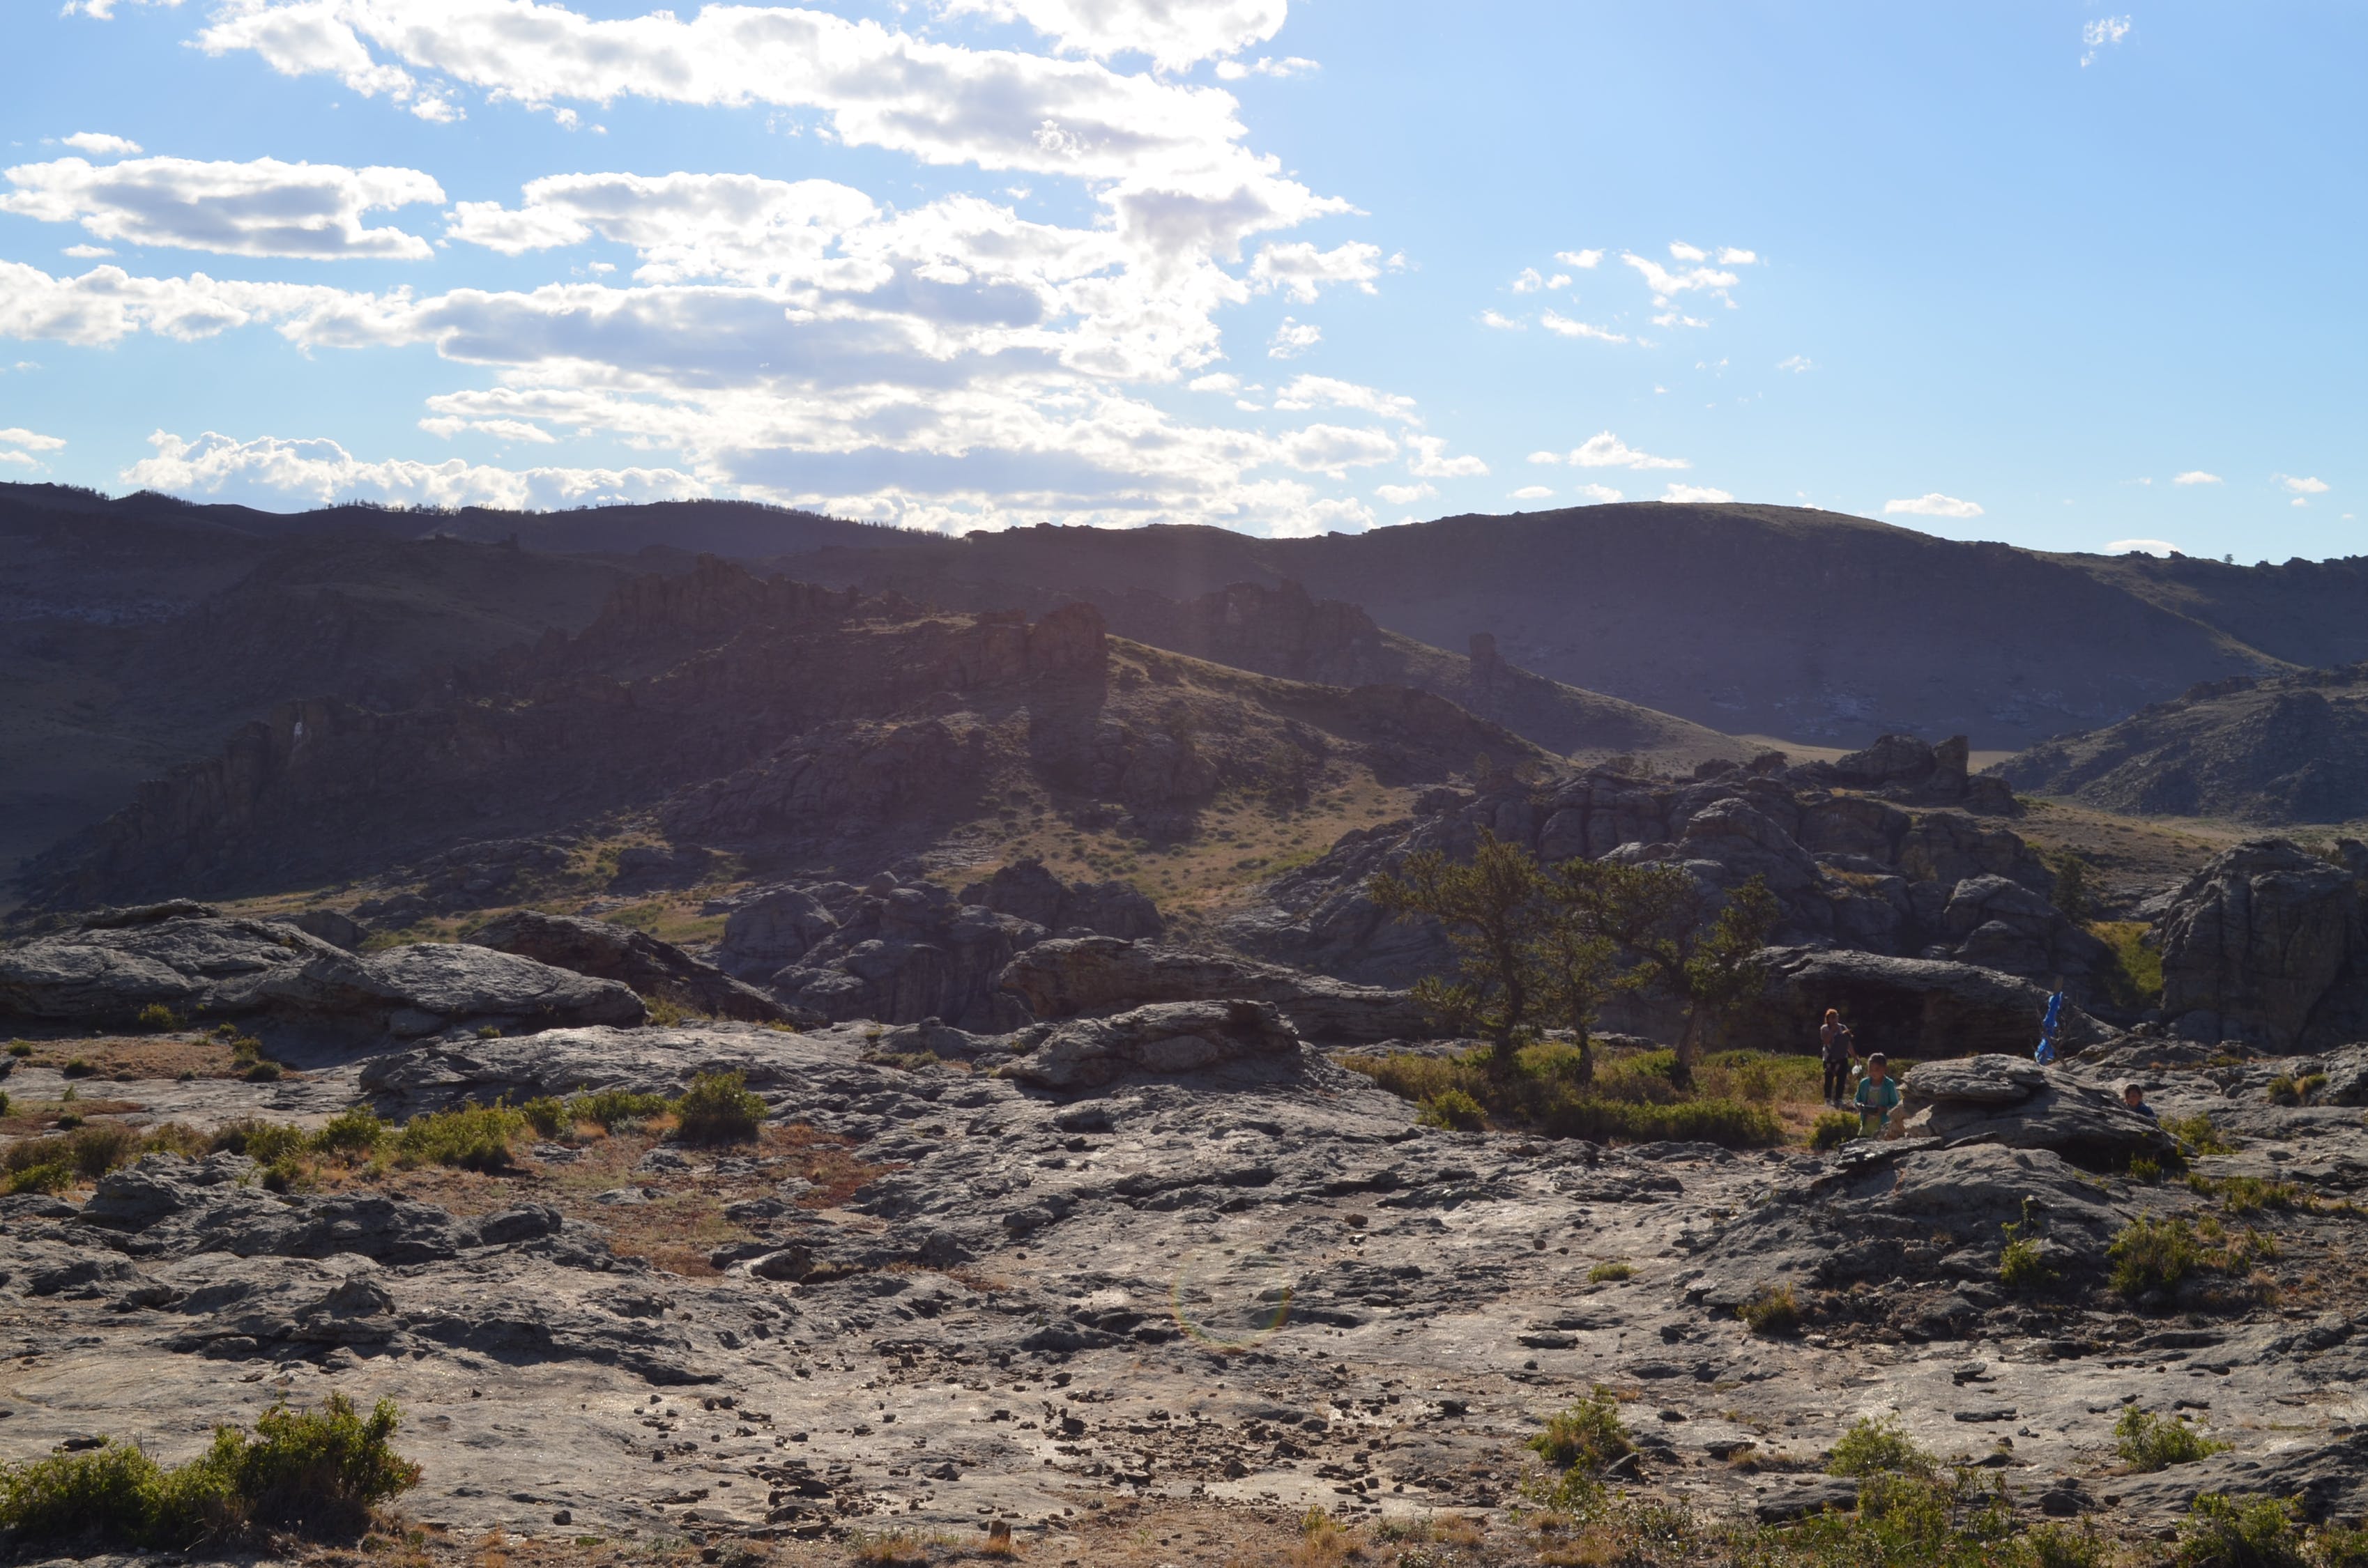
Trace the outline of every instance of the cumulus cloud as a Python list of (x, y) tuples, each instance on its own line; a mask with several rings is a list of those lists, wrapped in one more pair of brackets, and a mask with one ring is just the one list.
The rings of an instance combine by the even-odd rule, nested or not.
[(1408, 395), (1385, 393), (1372, 388), (1330, 378), (1303, 374), (1296, 377), (1277, 393), (1272, 406), (1281, 411), (1302, 411), (1321, 407), (1349, 408), (1409, 423), (1417, 422), (1416, 400)]
[[(60, 14), (65, 16), (84, 15), (98, 19), (110, 19), (118, 5), (127, 3), (127, 0), (66, 0)], [(128, 0), (130, 4), (145, 6), (177, 7), (182, 0)]]
[(1518, 331), (1526, 330), (1527, 324), (1520, 320), (1508, 317), (1492, 309), (1483, 311), (1480, 319), (1482, 324), (1497, 330)]
[(947, 0), (948, 14), (983, 13), (999, 19), (1023, 21), (1066, 51), (1101, 58), (1130, 52), (1148, 55), (1161, 70), (1180, 70), (1206, 58), (1232, 55), (1271, 38), (1286, 20), (1288, 0)]
[(1509, 493), (1509, 498), (1519, 500), (1531, 500), (1551, 497), (1554, 493), (1552, 487), (1541, 485), (1527, 485)]
[(1462, 478), (1486, 476), (1489, 472), (1486, 463), (1475, 456), (1467, 455), (1450, 458), (1444, 455), (1447, 443), (1443, 437), (1414, 435), (1406, 439), (1417, 455), (1408, 463), (1409, 472), (1416, 477), (1429, 479)]
[(1747, 266), (1757, 265), (1759, 259), (1755, 251), (1725, 246), (1719, 251), (1717, 259), (1722, 266)]
[(1708, 253), (1702, 249), (1682, 242), (1672, 242), (1668, 248), (1672, 258), (1683, 262), (1697, 263), (1709, 260)]
[(1604, 253), (1599, 249), (1556, 252), (1554, 260), (1583, 270), (1596, 267), (1601, 260)]
[(1591, 339), (1617, 344), (1624, 344), (1632, 341), (1628, 336), (1601, 326), (1565, 317), (1550, 309), (1541, 312), (1541, 324), (1548, 330), (1564, 336)]
[(2177, 485), (2187, 486), (2218, 484), (2224, 483), (2222, 477), (2205, 471), (2196, 470), (2180, 473), (2174, 476), (2172, 483)]
[(354, 498), (451, 506), (545, 507), (619, 501), (644, 502), (706, 494), (706, 488), (689, 475), (665, 469), (502, 469), (450, 460), (437, 465), (407, 460), (362, 461), (334, 440), (260, 437), (244, 442), (211, 430), (191, 441), (161, 430), (149, 437), (154, 454), (120, 472), (125, 483), (176, 494), (239, 494), (321, 504)]
[(1911, 515), (1958, 519), (1966, 519), (1984, 516), (1984, 507), (1971, 501), (1953, 498), (1934, 491), (1919, 497), (1886, 500), (1883, 509), (1885, 515)]
[(1597, 483), (1588, 483), (1575, 486), (1575, 493), (1587, 499), (1600, 504), (1619, 503), (1624, 497), (1620, 490)]
[(1426, 482), (1413, 484), (1384, 484), (1376, 486), (1374, 494), (1384, 501), (1394, 506), (1406, 506), (1436, 496), (1438, 493), (1436, 487)]
[(1730, 493), (1712, 487), (1697, 486), (1673, 482), (1667, 485), (1665, 494), (1657, 498), (1660, 502), (1677, 504), (1720, 504), (1732, 502), (1735, 498)]
[(2119, 17), (2108, 17), (2084, 23), (2081, 35), (2084, 51), (2079, 64), (2084, 68), (2093, 62), (2102, 50), (2119, 44), (2133, 30), (2133, 18), (2125, 15)]
[[(1656, 306), (1666, 306), (1676, 294), (1705, 290), (1722, 297), (1740, 280), (1736, 273), (1708, 267), (1695, 267), (1675, 273), (1649, 258), (1624, 252), (1621, 259), (1641, 275), (1652, 293)], [(1671, 246), (1674, 256), (1679, 247)], [(1691, 259), (1701, 259), (1700, 252)]]
[(1229, 373), (1211, 373), (1194, 379), (1188, 383), (1189, 391), (1236, 394), (1242, 391), (1244, 384), (1238, 377)]
[(1321, 340), (1321, 329), (1314, 324), (1298, 323), (1293, 318), (1286, 316), (1277, 328), (1269, 344), (1268, 353), (1270, 358), (1287, 359), (1298, 357), (1315, 347)]
[(431, 253), (425, 239), (395, 228), (364, 226), (364, 212), (443, 199), (444, 193), (432, 177), (413, 169), (285, 163), (268, 158), (249, 163), (203, 162), (156, 156), (97, 166), (79, 157), (14, 166), (4, 171), (14, 190), (0, 197), (0, 210), (49, 222), (75, 222), (98, 239), (256, 256), (426, 259)]
[(96, 156), (111, 156), (140, 153), (143, 149), (138, 142), (113, 134), (85, 131), (71, 134), (61, 139), (62, 144)]
[(1797, 374), (1804, 373), (1816, 368), (1815, 363), (1805, 356), (1796, 354), (1778, 363), (1776, 369)]
[(1279, 59), (1262, 56), (1252, 62), (1231, 60), (1220, 62), (1213, 69), (1220, 80), (1234, 81), (1255, 75), (1284, 79), (1309, 74), (1320, 69), (1319, 62), (1304, 57), (1289, 56)]
[[(0, 447), (18, 449), (22, 452), (62, 450), (67, 444), (64, 439), (40, 434), (22, 427), (0, 427)], [(17, 460), (31, 461), (28, 457)]]
[(1658, 457), (1631, 448), (1607, 429), (1589, 438), (1566, 455), (1566, 460), (1576, 466), (1589, 468), (1624, 468), (1634, 470), (1684, 470), (1691, 466), (1688, 460)]
[(1260, 249), (1248, 273), (1253, 286), (1262, 292), (1281, 290), (1300, 302), (1313, 302), (1325, 283), (1351, 283), (1368, 295), (1376, 291), (1372, 280), (1381, 274), (1381, 249), (1374, 244), (1352, 242), (1325, 252), (1307, 241), (1268, 244)]
[(2274, 476), (2277, 483), (2288, 491), (2305, 496), (2325, 494), (2331, 488), (2328, 483), (2315, 477), (2296, 476), (2279, 474)]
[(2106, 554), (2139, 553), (2157, 557), (2167, 557), (2177, 552), (2177, 547), (2167, 541), (2148, 539), (2126, 539), (2110, 542), (2103, 547)]

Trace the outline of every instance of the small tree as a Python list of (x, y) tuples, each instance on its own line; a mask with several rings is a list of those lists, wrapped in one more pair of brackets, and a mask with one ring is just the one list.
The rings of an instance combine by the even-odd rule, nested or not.
[(1721, 1020), (1753, 993), (1761, 980), (1756, 954), (1778, 919), (1779, 906), (1762, 881), (1755, 878), (1729, 894), (1725, 904), (1713, 914), (1713, 893), (1681, 868), (1665, 865), (1620, 866), (1597, 862), (1582, 876), (1565, 875), (1557, 883), (1557, 897), (1589, 931), (1608, 940), (1631, 967), (1628, 983), (1654, 987), (1682, 1004), (1685, 1011), (1671, 1078), (1679, 1088), (1690, 1088), (1703, 1026)]
[(1620, 969), (1620, 947), (1600, 922), (1601, 883), (1618, 868), (1575, 858), (1554, 869), (1544, 880), (1544, 892), (1549, 904), (1534, 952), (1540, 1009), (1575, 1035), (1578, 1051), (1577, 1082), (1591, 1084), (1594, 1066), (1591, 1032), (1599, 1007), (1611, 995), (1634, 984), (1630, 975)]
[(1538, 867), (1527, 849), (1483, 830), (1469, 863), (1453, 862), (1441, 852), (1428, 849), (1409, 857), (1399, 874), (1378, 873), (1369, 881), (1367, 892), (1383, 909), (1400, 918), (1429, 915), (1443, 926), (1459, 960), (1457, 978), (1426, 977), (1414, 989), (1415, 1001), (1449, 1028), (1479, 1032), (1492, 1041), (1492, 1071), (1509, 1075), (1536, 1000), (1532, 968), (1546, 911)]
[(2077, 852), (2067, 849), (2061, 852), (2052, 862), (2055, 881), (2053, 902), (2067, 919), (2078, 925), (2086, 921), (2091, 913), (2092, 902), (2089, 882), (2089, 869), (2084, 859)]

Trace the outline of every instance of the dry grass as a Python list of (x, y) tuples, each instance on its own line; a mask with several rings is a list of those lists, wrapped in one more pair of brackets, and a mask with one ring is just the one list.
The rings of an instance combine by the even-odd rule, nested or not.
[(87, 1076), (103, 1080), (175, 1079), (186, 1075), (199, 1078), (229, 1078), (238, 1076), (243, 1069), (233, 1063), (233, 1052), (228, 1041), (205, 1033), (177, 1032), (148, 1036), (29, 1040), (31, 1054), (16, 1060), (25, 1066), (60, 1070), (79, 1058), (96, 1070)]

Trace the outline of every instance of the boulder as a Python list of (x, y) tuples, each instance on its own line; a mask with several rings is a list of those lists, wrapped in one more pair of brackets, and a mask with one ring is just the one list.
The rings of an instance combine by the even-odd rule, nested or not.
[(1008, 1075), (1049, 1090), (1070, 1091), (1102, 1087), (1125, 1075), (1182, 1075), (1241, 1064), (1267, 1066), (1297, 1064), (1302, 1045), (1276, 1007), (1248, 1001), (1159, 1003), (1110, 1017), (1074, 1020), (1058, 1028), (1031, 1052), (1002, 1070)]
[(989, 879), (965, 886), (958, 895), (962, 904), (983, 906), (1064, 935), (1086, 933), (1131, 940), (1156, 937), (1164, 932), (1165, 923), (1153, 901), (1128, 884), (1115, 880), (1096, 883), (1065, 883), (1032, 858), (999, 869)]
[(1964, 1059), (1921, 1062), (1903, 1080), (1900, 1113), (1905, 1137), (1936, 1137), (1947, 1142), (1985, 1142), (2020, 1149), (2047, 1149), (2090, 1168), (2123, 1168), (2135, 1155), (2161, 1159), (2176, 1154), (2177, 1142), (2154, 1121), (2126, 1108), (2114, 1092), (2074, 1081), (2062, 1071), (2042, 1067), (2025, 1056), (1987, 1054)]
[[(961, 903), (945, 888), (925, 881), (904, 883), (884, 873), (860, 891), (833, 883), (808, 888), (811, 905), (773, 895), (743, 912), (742, 941), (764, 939), (786, 940), (812, 929), (821, 933), (792, 960), (767, 978), (773, 995), (825, 1021), (872, 1020), (905, 1025), (932, 1018), (979, 1033), (1006, 1032), (1031, 1021), (1012, 998), (996, 991), (996, 979), (1015, 956), (1044, 937), (1044, 927), (981, 905)], [(746, 975), (752, 948), (737, 949), (735, 966)], [(825, 931), (813, 916), (818, 909), (834, 922)], [(727, 952), (735, 937), (727, 925)]]
[(752, 1022), (786, 1021), (790, 1011), (771, 997), (644, 932), (603, 921), (520, 910), (501, 916), (467, 937), (469, 944), (525, 957), (580, 974), (616, 981), (646, 997), (661, 998), (700, 1014)]
[(133, 1025), (148, 1006), (161, 1006), (186, 1019), (261, 1019), (288, 1028), (416, 1036), (462, 1024), (535, 1029), (582, 1024), (635, 1024), (646, 1015), (639, 998), (629, 988), (516, 956), (467, 946), (429, 944), (358, 956), (279, 922), (176, 914), (140, 923), (108, 922), (0, 949), (0, 1015), (44, 1024), (106, 1028)]
[(1427, 1038), (1440, 1031), (1404, 991), (1358, 985), (1220, 954), (1095, 937), (1047, 940), (1019, 954), (1003, 971), (999, 985), (1020, 999), (1035, 1017), (1047, 1020), (1114, 1012), (1159, 1002), (1249, 1000), (1272, 1004), (1303, 1036), (1313, 1040), (1368, 1043), (1395, 1039)]
[[(723, 968), (746, 981), (765, 978), (802, 958), (814, 946), (838, 928), (838, 922), (817, 892), (806, 887), (780, 886), (763, 890), (732, 906), (718, 951)], [(843, 893), (852, 895), (855, 890), (836, 884)]]
[[(1839, 1007), (1865, 1051), (1879, 1051), (1922, 1060), (1992, 1051), (2028, 1058), (2036, 1045), (2049, 993), (2031, 981), (1976, 965), (1947, 960), (1900, 958), (1839, 949), (1768, 949), (1761, 953), (1769, 979), (1763, 996), (1735, 1026), (1736, 1042), (1774, 1050), (1808, 1051), (1827, 1007)], [(2104, 1040), (2108, 1032), (2087, 1014), (2067, 1003), (2058, 1049), (2072, 1051)]]
[(2312, 1050), (2368, 1037), (2368, 937), (2360, 884), (2351, 869), (2306, 853), (2288, 840), (2250, 840), (2214, 858), (2182, 887), (2157, 926), (2164, 975), (2162, 1012), (2171, 1033), (2185, 1039), (2208, 1042), (2229, 1041), (2270, 1051)]

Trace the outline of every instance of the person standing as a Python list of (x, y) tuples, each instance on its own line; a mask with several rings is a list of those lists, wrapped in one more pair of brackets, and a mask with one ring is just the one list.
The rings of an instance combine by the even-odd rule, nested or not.
[(1837, 1008), (1827, 1008), (1820, 1030), (1825, 1100), (1831, 1108), (1839, 1108), (1849, 1089), (1851, 1062), (1855, 1053), (1854, 1036), (1841, 1019)]
[(1878, 1051), (1868, 1055), (1865, 1075), (1859, 1084), (1853, 1099), (1861, 1116), (1861, 1138), (1880, 1138), (1886, 1127), (1889, 1115), (1900, 1104), (1901, 1095), (1898, 1081), (1888, 1076), (1886, 1055)]

